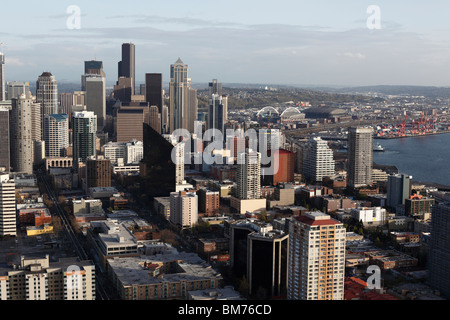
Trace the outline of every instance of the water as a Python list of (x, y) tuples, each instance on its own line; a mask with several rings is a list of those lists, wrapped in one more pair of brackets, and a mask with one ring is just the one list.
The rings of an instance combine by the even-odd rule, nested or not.
[(394, 139), (374, 139), (374, 143), (378, 142), (385, 148), (385, 152), (373, 152), (373, 162), (382, 165), (392, 165), (397, 167), (400, 173), (411, 175), (415, 181), (430, 182), (446, 185), (450, 185), (450, 134), (433, 135)]

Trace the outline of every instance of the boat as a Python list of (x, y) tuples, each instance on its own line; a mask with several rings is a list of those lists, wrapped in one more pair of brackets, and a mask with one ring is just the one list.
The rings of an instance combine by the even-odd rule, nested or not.
[(377, 143), (373, 145), (373, 151), (378, 152), (384, 152), (385, 150), (383, 146), (382, 146), (378, 143)]

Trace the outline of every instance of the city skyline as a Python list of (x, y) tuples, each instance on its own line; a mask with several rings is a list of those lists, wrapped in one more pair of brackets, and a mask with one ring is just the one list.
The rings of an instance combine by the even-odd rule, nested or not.
[[(328, 1), (313, 4), (305, 1), (258, 2), (252, 1), (241, 2), (231, 1), (225, 6), (198, 0), (188, 5), (178, 0), (169, 4), (161, 2), (148, 3), (136, 2), (135, 6), (126, 6), (116, 1), (110, 2), (106, 5), (82, 0), (75, 3), (64, 1), (46, 1), (45, 5), (28, 2), (21, 14), (4, 17), (0, 23), (0, 42), (6, 58), (6, 81), (33, 81), (44, 71), (51, 71), (60, 82), (78, 82), (79, 74), (83, 74), (83, 61), (96, 59), (103, 61), (108, 82), (117, 79), (117, 63), (121, 60), (120, 44), (130, 42), (136, 44), (136, 82), (145, 82), (145, 73), (162, 73), (165, 83), (169, 78), (169, 65), (180, 56), (190, 67), (193, 83), (206, 83), (213, 78), (219, 78), (224, 83), (259, 83), (293, 85), (324, 85), (349, 86), (385, 84), (390, 85), (422, 85), (449, 86), (447, 75), (450, 70), (450, 42), (444, 16), (450, 4), (436, 0), (432, 5), (411, 1), (399, 1), (395, 4), (384, 1), (370, 2), (342, 1), (338, 4)], [(380, 11), (380, 29), (369, 29), (367, 24), (372, 14), (368, 8), (376, 4)], [(68, 29), (71, 13), (66, 10), (73, 4), (80, 10), (79, 29)], [(4, 10), (14, 9), (6, 2)]]

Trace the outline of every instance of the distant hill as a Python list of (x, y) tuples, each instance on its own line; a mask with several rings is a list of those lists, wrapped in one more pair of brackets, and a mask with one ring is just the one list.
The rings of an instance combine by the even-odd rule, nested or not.
[(401, 95), (418, 96), (422, 96), (430, 98), (450, 98), (450, 87), (422, 86), (383, 85), (376, 86), (363, 86), (359, 87), (339, 88), (314, 88), (317, 90), (333, 93), (355, 94), (357, 93), (362, 94), (377, 93), (385, 95)]

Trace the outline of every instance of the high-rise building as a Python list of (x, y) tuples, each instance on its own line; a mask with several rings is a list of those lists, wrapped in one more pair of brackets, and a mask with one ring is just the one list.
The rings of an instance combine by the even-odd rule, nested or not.
[(222, 83), (218, 82), (218, 80), (217, 79), (213, 79), (211, 83), (210, 81), (208, 86), (209, 88), (209, 96), (216, 94), (221, 96), (222, 94)]
[(7, 100), (11, 100), (12, 98), (16, 98), (23, 94), (28, 98), (31, 98), (31, 95), (29, 82), (28, 82), (11, 81), (7, 83), (8, 91), (7, 96)]
[(103, 146), (104, 154), (105, 158), (110, 159), (112, 164), (117, 164), (119, 159), (123, 159), (124, 164), (135, 164), (140, 162), (143, 158), (143, 143), (140, 141), (133, 140), (129, 142), (109, 142)]
[(348, 157), (347, 180), (347, 185), (351, 187), (356, 188), (369, 185), (372, 179), (373, 157), (373, 128), (358, 127), (354, 127), (348, 129)]
[(14, 179), (10, 179), (9, 174), (1, 174), (0, 177), (0, 235), (5, 236), (9, 235), (13, 236), (17, 236), (16, 219), (16, 205), (15, 188), (15, 184)]
[(84, 111), (80, 112), (73, 112), (73, 160), (74, 169), (78, 171), (78, 166), (80, 162), (85, 162), (88, 158), (92, 156), (96, 156), (96, 141), (97, 121), (97, 117), (94, 112), (88, 111)]
[(238, 166), (236, 174), (237, 184), (237, 190), (236, 195), (238, 199), (259, 199), (261, 196), (261, 154), (252, 150), (248, 149), (247, 151), (238, 155)]
[(150, 125), (156, 132), (161, 133), (161, 115), (158, 111), (158, 107), (156, 105), (152, 105), (149, 109), (149, 123)]
[(131, 43), (122, 43), (122, 59), (118, 65), (118, 79), (122, 77), (131, 79), (131, 95), (134, 95), (135, 89), (135, 45)]
[(431, 238), (429, 248), (427, 261), (428, 265), (428, 281), (431, 286), (439, 291), (446, 299), (450, 298), (450, 204), (446, 202), (436, 204), (432, 207), (431, 222)]
[(90, 111), (94, 112), (97, 117), (97, 130), (102, 132), (105, 125), (106, 119), (106, 79), (104, 76), (97, 74), (88, 74), (83, 76), (85, 87), (85, 99), (86, 111)]
[(313, 183), (322, 182), (322, 178), (332, 176), (335, 174), (335, 163), (333, 155), (333, 151), (329, 147), (327, 142), (323, 140), (319, 137), (311, 137), (303, 153), (304, 158), (303, 161), (303, 174), (305, 179)]
[(44, 122), (43, 121), (41, 111), (41, 105), (37, 103), (33, 102), (31, 104), (31, 119), (32, 123), (31, 124), (32, 140), (35, 141), (43, 141)]
[(145, 94), (146, 100), (150, 106), (157, 106), (160, 114), (162, 113), (162, 108), (164, 104), (163, 91), (163, 81), (161, 73), (145, 73)]
[(10, 114), (10, 136), (11, 152), (10, 156), (12, 171), (17, 172), (32, 174), (33, 172), (34, 147), (32, 131), (32, 108), (33, 100), (25, 97), (25, 95), (21, 95), (20, 97), (12, 99), (12, 108)]
[(44, 122), (45, 157), (59, 157), (66, 156), (66, 150), (69, 146), (69, 129), (68, 114), (55, 114), (51, 115), (45, 115)]
[(91, 157), (86, 160), (86, 175), (87, 189), (94, 187), (111, 187), (111, 161), (102, 157)]
[(198, 199), (198, 212), (206, 215), (208, 215), (206, 216), (219, 214), (219, 205), (220, 195), (218, 191), (215, 191), (209, 190), (205, 188), (202, 188), (197, 191)]
[(122, 103), (116, 112), (116, 142), (126, 142), (130, 141), (134, 139), (138, 141), (143, 141), (143, 124), (149, 124), (149, 108), (148, 103), (144, 102), (140, 103)]
[(6, 82), (5, 77), (5, 57), (3, 53), (4, 52), (0, 52), (0, 101), (4, 101), (6, 100), (5, 83)]
[(223, 99), (222, 95), (212, 94), (209, 99), (208, 123), (208, 129), (216, 129), (221, 132), (223, 137), (225, 137), (225, 129), (224, 124), (225, 126), (225, 108), (223, 103)]
[(161, 131), (163, 134), (167, 134), (169, 131), (169, 110), (168, 106), (164, 105), (163, 105), (162, 109), (161, 120)]
[(143, 142), (144, 148), (144, 155), (140, 165), (140, 178), (141, 194), (146, 196), (150, 199), (157, 197), (167, 197), (167, 195), (176, 190), (176, 167), (172, 157), (173, 145), (160, 134), (151, 129), (148, 124), (144, 124), (144, 138)]
[(71, 115), (72, 109), (73, 104), (74, 106), (74, 94), (70, 92), (59, 93), (59, 101), (61, 109), (59, 113), (68, 114), (66, 115)]
[(171, 65), (170, 72), (170, 81), (169, 90), (170, 100), (169, 115), (170, 119), (169, 130), (172, 132), (178, 129), (185, 129), (192, 133), (194, 130), (195, 121), (197, 120), (197, 112), (198, 106), (197, 95), (197, 91), (191, 88), (191, 80), (188, 76), (188, 65), (185, 65), (181, 59), (179, 58), (175, 63)]
[(102, 61), (92, 60), (90, 61), (85, 61), (85, 69), (84, 74), (95, 74), (100, 75), (104, 77), (106, 76), (103, 70), (103, 63)]
[(287, 298), (290, 300), (343, 300), (344, 290), (346, 231), (342, 223), (335, 220), (328, 215), (321, 212), (308, 212), (303, 215), (292, 219), (289, 225), (289, 252), (288, 281)]
[(57, 83), (56, 78), (49, 72), (43, 72), (38, 78), (36, 85), (36, 102), (41, 104), (42, 110), (41, 116), (42, 122), (45, 114), (58, 114), (58, 105), (59, 101)]
[(194, 192), (179, 191), (170, 193), (170, 221), (181, 228), (189, 228), (193, 226), (198, 223), (198, 195)]
[(407, 175), (403, 174), (392, 174), (388, 176), (387, 189), (387, 196), (386, 203), (387, 207), (395, 209), (398, 205), (405, 205), (405, 200), (409, 198), (411, 194), (412, 180), (412, 176)]
[(4, 106), (0, 106), (0, 172), (4, 171), (5, 173), (10, 171), (10, 114), (10, 108)]

